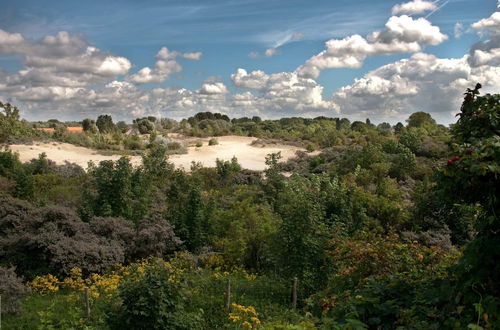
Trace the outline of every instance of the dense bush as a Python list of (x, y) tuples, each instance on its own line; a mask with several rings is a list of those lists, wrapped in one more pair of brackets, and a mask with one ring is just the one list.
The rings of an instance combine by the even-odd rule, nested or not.
[(2, 259), (2, 264), (11, 264), (16, 265), (20, 273), (28, 277), (49, 272), (68, 274), (73, 267), (80, 267), (86, 272), (100, 272), (113, 265), (123, 263), (125, 255), (124, 247), (117, 241), (107, 237), (98, 235), (92, 231), (88, 223), (82, 222), (78, 216), (72, 210), (60, 207), (49, 207), (34, 209), (24, 203), (8, 198), (0, 197), (0, 255)]
[(500, 266), (497, 261), (500, 257), (500, 252), (498, 248), (500, 241), (500, 223), (498, 215), (500, 211), (500, 147), (500, 95), (490, 95), (478, 96), (482, 85), (478, 84), (475, 89), (467, 91), (461, 110), (459, 119), (452, 129), (452, 139), (451, 150), (454, 155), (438, 173), (436, 177), (436, 190), (439, 197), (451, 205), (457, 204), (466, 207), (479, 209), (475, 216), (474, 228), (477, 232), (473, 241), (466, 247), (463, 259), (458, 268), (458, 273), (460, 277), (458, 290), (463, 297), (460, 301), (468, 307), (466, 311), (471, 322), (475, 314), (483, 315), (483, 319), (478, 322), (488, 328), (500, 327), (500, 314), (498, 313), (500, 305), (500, 286), (497, 280), (500, 276)]
[(175, 273), (171, 265), (161, 260), (153, 260), (144, 266), (138, 265), (130, 269), (131, 273), (120, 285), (119, 294), (122, 301), (121, 308), (117, 314), (110, 316), (109, 321), (112, 329), (122, 329), (126, 328), (137, 329), (201, 329), (201, 315), (199, 311), (190, 311), (188, 301), (179, 277)]
[(166, 256), (177, 250), (183, 242), (174, 234), (174, 228), (159, 214), (152, 214), (139, 222), (133, 240), (133, 249), (131, 252), (132, 260), (135, 260), (152, 256), (161, 257)]
[(17, 276), (15, 271), (15, 267), (8, 267), (10, 268), (0, 266), (0, 294), (2, 298), (2, 313), (21, 313), (21, 308), (20, 299), (24, 298), (29, 292), (28, 288), (24, 285), (22, 279)]
[(155, 127), (154, 123), (152, 122), (146, 118), (144, 118), (140, 119), (134, 120), (134, 125), (137, 126), (138, 131), (139, 129), (140, 134), (150, 134), (154, 131)]

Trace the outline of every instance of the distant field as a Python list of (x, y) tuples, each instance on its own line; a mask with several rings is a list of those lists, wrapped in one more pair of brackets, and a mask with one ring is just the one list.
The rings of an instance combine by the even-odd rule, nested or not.
[[(202, 147), (189, 146), (187, 154), (177, 155), (172, 155), (169, 159), (177, 167), (182, 167), (189, 171), (192, 161), (200, 162), (207, 167), (213, 167), (217, 158), (224, 160), (229, 160), (234, 156), (236, 157), (243, 168), (254, 170), (261, 170), (265, 169), (265, 156), (271, 153), (281, 152), (283, 161), (293, 157), (298, 150), (304, 150), (303, 148), (287, 145), (281, 145), (277, 144), (260, 146), (252, 146), (251, 143), (257, 139), (252, 137), (230, 136), (217, 137), (219, 144), (212, 146), (208, 146), (208, 142), (209, 138), (190, 140), (203, 141)], [(20, 144), (14, 145), (10, 145), (11, 150), (18, 153), (21, 161), (25, 162), (37, 157), (40, 153), (45, 152), (48, 158), (54, 161), (58, 164), (62, 164), (66, 161), (77, 164), (86, 169), (88, 161), (98, 162), (104, 160), (116, 160), (120, 158), (120, 155), (101, 155), (98, 151), (65, 143), (40, 143), (42, 142), (31, 145)], [(136, 165), (141, 163), (141, 159), (139, 156), (131, 156), (131, 162)]]

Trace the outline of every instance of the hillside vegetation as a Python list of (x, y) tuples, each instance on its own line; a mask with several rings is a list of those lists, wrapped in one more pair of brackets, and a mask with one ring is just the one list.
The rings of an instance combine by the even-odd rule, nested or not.
[[(412, 113), (406, 125), (374, 124), (333, 118), (262, 120), (258, 117), (233, 119), (221, 114), (203, 113), (179, 122), (149, 118), (136, 119), (132, 125), (114, 123), (109, 115), (78, 123), (51, 122), (57, 127), (54, 134), (35, 130), (48, 124), (19, 121), (18, 111), (10, 105), (0, 104), (0, 136), (5, 141), (46, 138), (106, 149), (114, 145), (116, 150), (141, 150), (142, 164), (134, 168), (127, 157), (90, 164), (87, 171), (73, 164), (57, 165), (43, 154), (24, 164), (9, 150), (0, 152), (0, 292), (2, 296), (2, 326), (6, 329), (421, 329), (491, 329), (500, 328), (500, 220), (500, 94), (480, 96), (479, 86), (466, 92), (457, 123), (448, 128), (438, 124), (425, 112)], [(213, 169), (193, 164), (190, 172), (174, 168), (167, 156), (173, 149), (166, 134), (174, 132), (197, 136), (244, 135), (258, 137), (268, 143), (279, 140), (303, 146), (316, 153), (299, 152), (295, 158), (280, 163), (280, 153), (268, 154), (265, 172), (243, 170), (237, 159), (217, 161)], [(66, 132), (64, 126), (83, 125), (83, 134)], [(131, 141), (140, 141), (140, 148), (132, 148)], [(141, 133), (150, 135), (142, 141)]]

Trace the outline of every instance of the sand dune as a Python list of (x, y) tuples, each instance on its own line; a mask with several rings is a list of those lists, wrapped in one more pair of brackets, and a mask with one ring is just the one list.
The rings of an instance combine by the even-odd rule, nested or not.
[[(262, 170), (266, 168), (265, 161), (266, 155), (280, 151), (283, 157), (282, 162), (294, 156), (296, 151), (304, 149), (293, 146), (285, 145), (253, 146), (250, 144), (257, 138), (236, 136), (226, 136), (222, 137), (218, 137), (219, 144), (214, 146), (208, 146), (208, 138), (204, 139), (195, 139), (203, 141), (203, 147), (188, 147), (188, 153), (181, 155), (174, 155), (170, 156), (170, 161), (177, 167), (182, 167), (189, 171), (192, 161), (199, 162), (204, 166), (209, 167), (214, 167), (216, 159), (230, 160), (234, 156), (236, 157), (243, 168), (254, 170)], [(86, 169), (89, 161), (98, 162), (104, 160), (116, 160), (120, 158), (120, 155), (101, 155), (98, 151), (65, 143), (54, 143), (56, 142), (47, 143), (37, 142), (32, 145), (11, 145), (9, 146), (12, 151), (18, 153), (21, 161), (25, 162), (37, 157), (40, 153), (45, 152), (48, 158), (59, 164), (64, 164), (65, 161), (78, 164)], [(141, 164), (141, 158), (138, 156), (132, 156), (130, 161), (135, 165)]]

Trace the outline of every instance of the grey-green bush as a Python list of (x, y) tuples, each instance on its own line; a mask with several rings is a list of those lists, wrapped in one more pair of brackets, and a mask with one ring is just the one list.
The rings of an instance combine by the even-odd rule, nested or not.
[(21, 310), (21, 305), (20, 300), (24, 297), (29, 293), (29, 289), (23, 283), (22, 279), (16, 275), (15, 267), (0, 267), (0, 294), (2, 298), (2, 308), (1, 312), (6, 313), (19, 313)]

